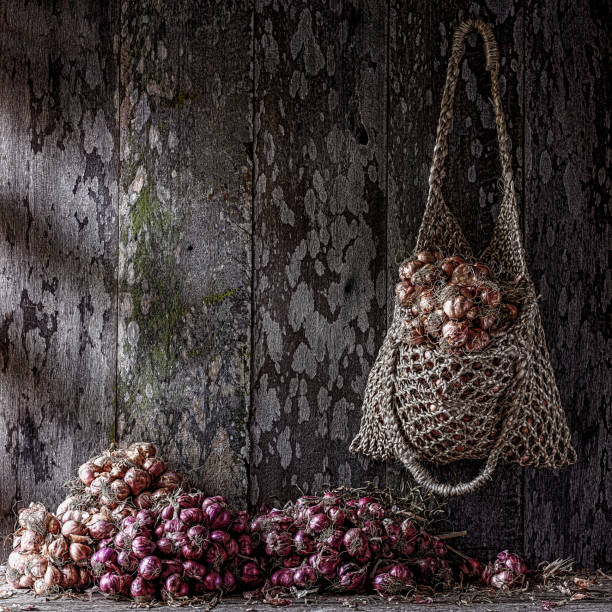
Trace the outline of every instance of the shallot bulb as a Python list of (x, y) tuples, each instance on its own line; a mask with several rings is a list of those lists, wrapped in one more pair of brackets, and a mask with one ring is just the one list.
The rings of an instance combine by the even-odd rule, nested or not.
[(490, 581), (490, 585), (498, 589), (507, 589), (516, 579), (516, 575), (512, 571), (508, 570), (503, 570), (500, 572), (496, 573), (491, 576)]
[(154, 556), (145, 556), (140, 562), (138, 568), (138, 572), (141, 577), (149, 581), (153, 580), (159, 576), (161, 572), (162, 566), (161, 561), (158, 557)]
[(351, 528), (346, 533), (343, 540), (344, 545), (349, 555), (353, 557), (358, 557), (364, 555), (366, 550), (368, 550), (368, 544), (366, 536), (357, 528)]
[(236, 590), (237, 586), (235, 577), (232, 572), (225, 570), (222, 575), (222, 590), (227, 593), (230, 593)]
[(79, 467), (78, 472), (78, 476), (79, 478), (85, 486), (90, 486), (93, 481), (101, 470), (96, 465), (91, 462), (86, 462)]
[(402, 327), (402, 338), (408, 345), (413, 346), (419, 345), (425, 342), (426, 339), (423, 327), (419, 319), (413, 319), (406, 322)]
[(79, 543), (71, 543), (69, 547), (69, 556), (75, 563), (80, 564), (86, 563), (88, 559), (92, 555), (92, 551), (90, 547), (85, 544)]
[(270, 556), (275, 555), (282, 557), (288, 556), (291, 553), (293, 541), (291, 534), (287, 532), (277, 532), (273, 531), (266, 536), (265, 545), (266, 554)]
[(473, 286), (477, 285), (480, 279), (480, 273), (472, 266), (468, 264), (460, 264), (454, 269), (451, 279), (452, 284), (462, 287)]
[(45, 586), (49, 588), (61, 585), (63, 581), (63, 575), (61, 571), (52, 564), (48, 564), (43, 577), (44, 582)]
[(405, 280), (401, 282), (396, 284), (395, 287), (395, 294), (400, 305), (407, 308), (411, 305), (415, 296), (416, 292), (415, 287)]
[(464, 320), (460, 321), (452, 320), (445, 323), (442, 330), (443, 336), (449, 344), (454, 347), (459, 347), (464, 345), (468, 338), (468, 323)]
[(154, 584), (150, 582), (142, 576), (138, 576), (130, 583), (130, 593), (131, 595), (137, 603), (148, 601), (154, 598), (156, 593), (156, 588)]
[(317, 579), (317, 575), (315, 569), (307, 565), (302, 565), (296, 569), (293, 575), (293, 581), (296, 586), (302, 588), (307, 588), (312, 586), (316, 583)]
[(424, 250), (416, 253), (416, 259), (426, 264), (430, 264), (435, 262), (442, 257), (441, 253), (436, 250)]
[(437, 307), (437, 301), (432, 292), (428, 290), (426, 290), (420, 293), (418, 303), (420, 311), (424, 314), (428, 314), (434, 311)]
[(473, 352), (481, 350), (487, 346), (490, 341), (490, 337), (488, 333), (482, 329), (474, 328), (468, 329), (468, 334), (467, 339), (465, 345), (465, 350), (468, 352)]
[(399, 276), (402, 281), (410, 282), (413, 274), (420, 268), (425, 264), (421, 261), (417, 260), (406, 260), (400, 264), (399, 269)]
[(206, 566), (196, 561), (191, 560), (187, 560), (183, 562), (183, 572), (185, 577), (198, 580), (203, 580), (208, 571)]
[(138, 536), (133, 539), (131, 545), (132, 551), (137, 558), (141, 559), (150, 555), (154, 552), (156, 547), (155, 543), (148, 538), (144, 536)]
[(498, 288), (490, 285), (481, 288), (480, 294), (480, 298), (483, 304), (494, 308), (498, 306), (501, 302), (501, 293)]
[(243, 584), (254, 587), (260, 584), (263, 580), (264, 576), (259, 566), (254, 562), (248, 561), (241, 567), (240, 572), (240, 579)]
[(504, 550), (497, 555), (497, 560), (496, 565), (500, 566), (504, 566), (518, 576), (526, 573), (527, 569), (526, 565), (520, 556), (509, 552), (508, 550)]
[[(247, 534), (243, 534), (238, 537), (238, 541), (239, 551), (241, 555), (248, 556), (253, 556), (256, 546), (251, 537)], [(297, 543), (296, 546), (297, 549)]]
[(99, 587), (101, 591), (105, 594), (110, 595), (116, 595), (120, 594), (121, 586), (121, 581), (119, 575), (112, 572), (108, 572), (100, 576), (99, 583)]
[(338, 586), (341, 590), (349, 592), (359, 592), (364, 589), (367, 576), (367, 566), (361, 567), (354, 563), (349, 563), (340, 567), (338, 571), (338, 578), (339, 576)]
[(139, 468), (131, 468), (125, 473), (124, 480), (134, 496), (138, 495), (150, 486), (151, 482), (151, 477), (147, 471)]
[(328, 516), (322, 513), (315, 514), (309, 521), (308, 527), (312, 533), (320, 533), (324, 530), (329, 527), (330, 523)]
[(216, 571), (210, 571), (204, 578), (203, 582), (204, 588), (208, 591), (218, 591), (222, 590), (223, 584), (223, 580), (221, 575)]

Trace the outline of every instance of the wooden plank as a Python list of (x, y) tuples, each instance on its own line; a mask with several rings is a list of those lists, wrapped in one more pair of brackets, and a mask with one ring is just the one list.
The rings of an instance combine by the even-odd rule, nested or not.
[[(308, 611), (333, 612), (349, 607), (353, 609), (384, 612), (405, 611), (419, 612), (424, 609), (430, 612), (462, 612), (468, 606), (469, 612), (540, 612), (543, 608), (543, 601), (551, 601), (560, 606), (569, 604), (572, 611), (596, 612), (609, 612), (612, 593), (612, 581), (597, 575), (597, 585), (586, 593), (587, 599), (568, 602), (568, 598), (561, 595), (553, 584), (545, 590), (505, 593), (486, 588), (480, 589), (470, 588), (468, 592), (433, 593), (433, 601), (424, 607), (422, 603), (413, 603), (410, 597), (389, 601), (377, 595), (324, 594), (312, 593), (302, 599), (293, 599), (290, 604), (281, 608), (289, 612)], [(78, 598), (73, 595), (69, 598), (47, 600), (22, 591), (13, 591), (11, 596), (3, 601), (9, 608), (24, 609), (28, 605), (34, 605), (38, 610), (46, 612), (96, 612), (134, 609), (134, 602), (103, 597), (101, 593), (91, 593)], [(268, 610), (270, 605), (246, 600), (242, 595), (224, 595), (213, 609), (224, 612), (243, 612), (247, 610)], [(210, 610), (210, 603), (204, 602), (190, 604), (189, 609)], [(176, 610), (177, 606), (158, 603), (154, 609), (163, 612)]]
[(255, 97), (254, 338), (251, 476), (251, 502), (282, 500), (331, 484), (361, 485), (365, 480), (384, 481), (384, 467), (348, 453), (348, 446), (359, 426), (362, 395), (367, 376), (384, 333), (386, 245), (385, 235), (386, 131), (386, 5), (377, 2), (331, 3), (316, 1), (307, 6), (258, 4), (255, 17)]
[[(522, 30), (521, 1), (517, 1), (477, 8), (465, 2), (413, 3), (391, 2), (389, 111), (390, 115), (389, 146), (389, 246), (388, 295), (397, 279), (396, 263), (410, 253), (414, 247), (427, 195), (429, 170), (441, 98), (454, 29), (463, 18), (479, 16), (493, 25), (500, 49), (502, 95), (510, 132), (515, 146), (514, 165), (519, 197), (521, 192), (522, 130), (518, 103), (521, 90)], [(490, 82), (485, 67), (481, 40), (473, 33), (468, 38), (455, 103), (455, 121), (449, 143), (445, 197), (476, 253), (488, 244), (500, 199), (497, 186), (499, 162), (493, 113), (489, 101)], [(486, 559), (502, 548), (522, 549), (521, 496), (521, 475), (517, 467), (499, 466), (491, 483), (473, 495), (447, 500), (448, 516), (454, 527), (468, 530), (468, 535), (459, 545), (462, 550)], [(453, 466), (435, 467), (434, 472), (442, 480), (452, 482), (467, 480), (476, 474), (482, 462), (459, 462)], [(412, 481), (401, 466), (391, 466), (391, 481), (400, 491)]]
[(16, 0), (0, 8), (0, 453), (0, 533), (12, 532), (15, 506), (38, 499), (52, 506), (67, 495), (61, 484), (74, 475), (76, 467), (94, 451), (108, 445), (114, 423), (113, 401), (116, 363), (116, 294), (115, 277), (117, 238), (117, 132), (113, 102), (117, 78), (112, 45), (113, 8), (100, 3), (74, 2), (69, 6)]
[(154, 441), (173, 465), (190, 473), (193, 484), (238, 502), (246, 497), (247, 419), (249, 370), (251, 169), (250, 61), (251, 9), (248, 1), (226, 5), (205, 1), (168, 4), (144, 1), (122, 3), (120, 120), (121, 124), (120, 253), (118, 437), (123, 442), (142, 438)]
[(549, 1), (530, 5), (526, 18), (525, 99), (526, 240), (530, 265), (536, 286), (542, 296), (541, 309), (550, 355), (578, 457), (578, 464), (558, 472), (528, 470), (525, 485), (525, 547), (530, 560), (570, 556), (587, 567), (609, 566), (612, 562), (612, 542), (610, 535), (612, 508), (612, 464), (610, 435), (612, 382), (609, 367), (610, 343), (609, 257), (610, 239), (610, 112), (612, 97), (609, 82), (610, 51), (609, 22), (604, 9), (586, 1), (561, 3)]

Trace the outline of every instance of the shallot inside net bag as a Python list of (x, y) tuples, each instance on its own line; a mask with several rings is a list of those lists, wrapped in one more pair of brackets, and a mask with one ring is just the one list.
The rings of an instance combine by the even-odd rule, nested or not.
[[(359, 434), (353, 441), (350, 449), (380, 460), (396, 459), (402, 462), (421, 486), (443, 495), (460, 495), (474, 491), (490, 477), (500, 459), (540, 467), (560, 467), (576, 461), (545, 341), (535, 289), (526, 264), (513, 181), (509, 140), (499, 94), (497, 45), (491, 27), (479, 20), (466, 20), (455, 31), (441, 108), (429, 182), (429, 194), (412, 261), (404, 262), (400, 268), (401, 283), (397, 285), (394, 317), (368, 379)], [(453, 102), (466, 35), (474, 28), (483, 37), (487, 68), (491, 77), (491, 98), (495, 113), (503, 183), (503, 197), (491, 243), (476, 263), (458, 223), (443, 201), (442, 189), (453, 111)], [(487, 459), (480, 474), (468, 483), (452, 484), (437, 482), (423, 465), (423, 460), (442, 464), (467, 459)]]

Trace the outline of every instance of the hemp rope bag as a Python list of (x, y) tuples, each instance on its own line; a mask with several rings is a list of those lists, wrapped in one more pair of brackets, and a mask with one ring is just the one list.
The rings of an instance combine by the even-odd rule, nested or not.
[[(464, 41), (470, 30), (475, 29), (483, 37), (487, 68), (491, 79), (491, 97), (495, 116), (503, 182), (503, 197), (491, 242), (480, 259), (495, 268), (501, 279), (516, 281), (523, 296), (517, 318), (509, 328), (493, 338), (486, 348), (472, 353), (450, 354), (428, 344), (413, 346), (402, 340), (405, 326), (413, 315), (396, 300), (393, 320), (369, 376), (364, 397), (360, 430), (349, 448), (378, 460), (397, 459), (407, 467), (418, 484), (435, 493), (450, 496), (472, 493), (490, 478), (500, 458), (526, 465), (557, 468), (575, 462), (576, 458), (549, 358), (534, 285), (527, 268), (512, 175), (510, 145), (501, 102), (498, 78), (499, 69), (497, 45), (491, 27), (479, 20), (467, 20), (460, 24), (455, 32), (443, 95), (429, 182), (429, 194), (415, 250), (437, 249), (447, 256), (458, 254), (470, 259), (471, 250), (455, 218), (444, 202), (442, 190), (449, 135), (452, 126), (454, 93), (459, 75), (459, 63), (465, 51)], [(486, 459), (483, 469), (472, 481), (456, 484), (437, 483), (421, 461), (446, 464), (460, 459)]]

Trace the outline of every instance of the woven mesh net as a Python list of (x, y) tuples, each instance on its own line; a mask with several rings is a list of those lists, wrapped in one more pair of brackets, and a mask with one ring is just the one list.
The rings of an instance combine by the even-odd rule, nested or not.
[[(483, 36), (488, 69), (491, 74), (491, 91), (496, 120), (504, 189), (500, 211), (491, 243), (481, 258), (504, 279), (520, 280), (523, 294), (518, 316), (510, 327), (493, 338), (487, 348), (471, 353), (451, 353), (429, 343), (414, 346), (406, 340), (405, 331), (414, 315), (396, 300), (393, 320), (368, 379), (364, 397), (361, 427), (350, 448), (379, 460), (396, 459), (402, 461), (421, 485), (442, 495), (461, 495), (475, 490), (491, 476), (499, 459), (541, 467), (560, 467), (576, 461), (545, 341), (535, 290), (526, 265), (512, 175), (510, 145), (499, 95), (497, 49), (491, 29), (481, 21), (468, 20), (460, 25), (455, 34), (443, 98), (430, 178), (430, 191), (415, 251), (436, 249), (447, 255), (471, 256), (471, 250), (455, 218), (445, 204), (441, 190), (449, 131), (452, 124), (452, 105), (466, 34), (474, 28)], [(487, 459), (482, 472), (470, 482), (457, 484), (438, 483), (421, 463), (425, 461), (446, 464), (460, 459)]]

